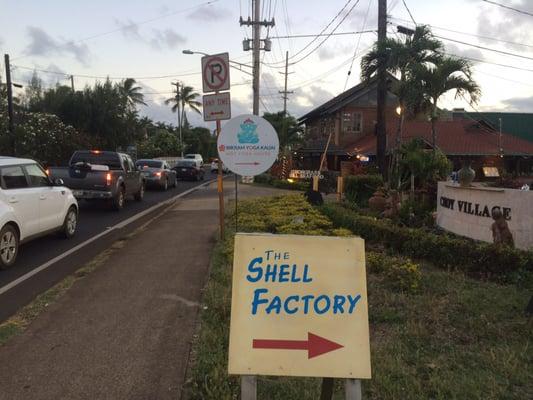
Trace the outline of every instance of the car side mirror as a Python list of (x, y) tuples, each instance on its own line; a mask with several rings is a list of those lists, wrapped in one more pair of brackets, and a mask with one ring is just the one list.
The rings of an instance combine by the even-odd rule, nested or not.
[(59, 178), (55, 178), (53, 181), (53, 184), (56, 186), (64, 186), (64, 182), (63, 179)]

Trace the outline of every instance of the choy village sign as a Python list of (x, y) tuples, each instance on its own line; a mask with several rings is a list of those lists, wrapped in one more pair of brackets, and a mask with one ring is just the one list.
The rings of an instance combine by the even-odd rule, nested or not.
[(333, 237), (237, 233), (235, 237), (229, 353), (229, 373), (240, 375), (271, 375), (313, 377), (346, 378), (350, 381), (357, 379), (370, 379), (371, 375), (364, 243), (363, 239), (352, 237)]

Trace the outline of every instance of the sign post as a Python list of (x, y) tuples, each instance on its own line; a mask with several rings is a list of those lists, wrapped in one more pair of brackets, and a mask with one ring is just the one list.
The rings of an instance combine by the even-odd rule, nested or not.
[[(219, 91), (230, 90), (230, 76), (229, 53), (223, 53), (219, 54), (202, 56), (201, 62), (203, 91), (205, 93), (215, 92), (215, 95), (203, 95), (203, 109), (205, 121), (216, 121), (216, 125), (217, 139), (220, 134), (221, 130), (220, 120), (231, 118), (231, 110), (230, 93), (219, 93)], [(219, 198), (219, 211), (220, 237), (224, 239), (224, 208), (223, 185), (223, 171), (222, 162), (219, 157), (218, 164), (217, 187)]]
[[(352, 237), (331, 237), (237, 233), (235, 238), (228, 370), (230, 374), (247, 375), (268, 375), (337, 378), (346, 378), (346, 399), (358, 399), (357, 394), (360, 389), (359, 379), (370, 379), (371, 375), (364, 243), (363, 239)], [(333, 379), (325, 379), (323, 385), (323, 397), (332, 391)]]

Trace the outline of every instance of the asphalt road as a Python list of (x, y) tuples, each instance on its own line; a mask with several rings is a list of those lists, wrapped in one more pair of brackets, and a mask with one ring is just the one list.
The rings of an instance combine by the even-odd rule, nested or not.
[[(121, 212), (114, 211), (102, 204), (80, 201), (80, 210), (78, 230), (74, 238), (68, 240), (61, 238), (57, 235), (51, 235), (36, 239), (21, 246), (17, 260), (14, 266), (5, 270), (0, 270), (0, 289), (47, 262), (115, 225), (157, 204), (203, 183), (204, 182), (178, 181), (178, 188), (170, 188), (166, 191), (148, 188), (143, 201), (139, 203), (130, 198)], [(123, 228), (114, 230), (79, 250), (0, 295), (0, 322), (6, 319), (24, 305), (74, 271), (112, 244), (117, 239), (127, 234), (152, 216), (149, 214)], [(207, 172), (205, 176), (206, 181), (217, 177)]]

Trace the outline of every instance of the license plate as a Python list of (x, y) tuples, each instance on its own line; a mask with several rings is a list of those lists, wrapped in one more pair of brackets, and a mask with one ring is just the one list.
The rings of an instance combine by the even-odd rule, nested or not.
[(184, 172), (185, 172), (188, 170), (185, 168), (180, 169)]

